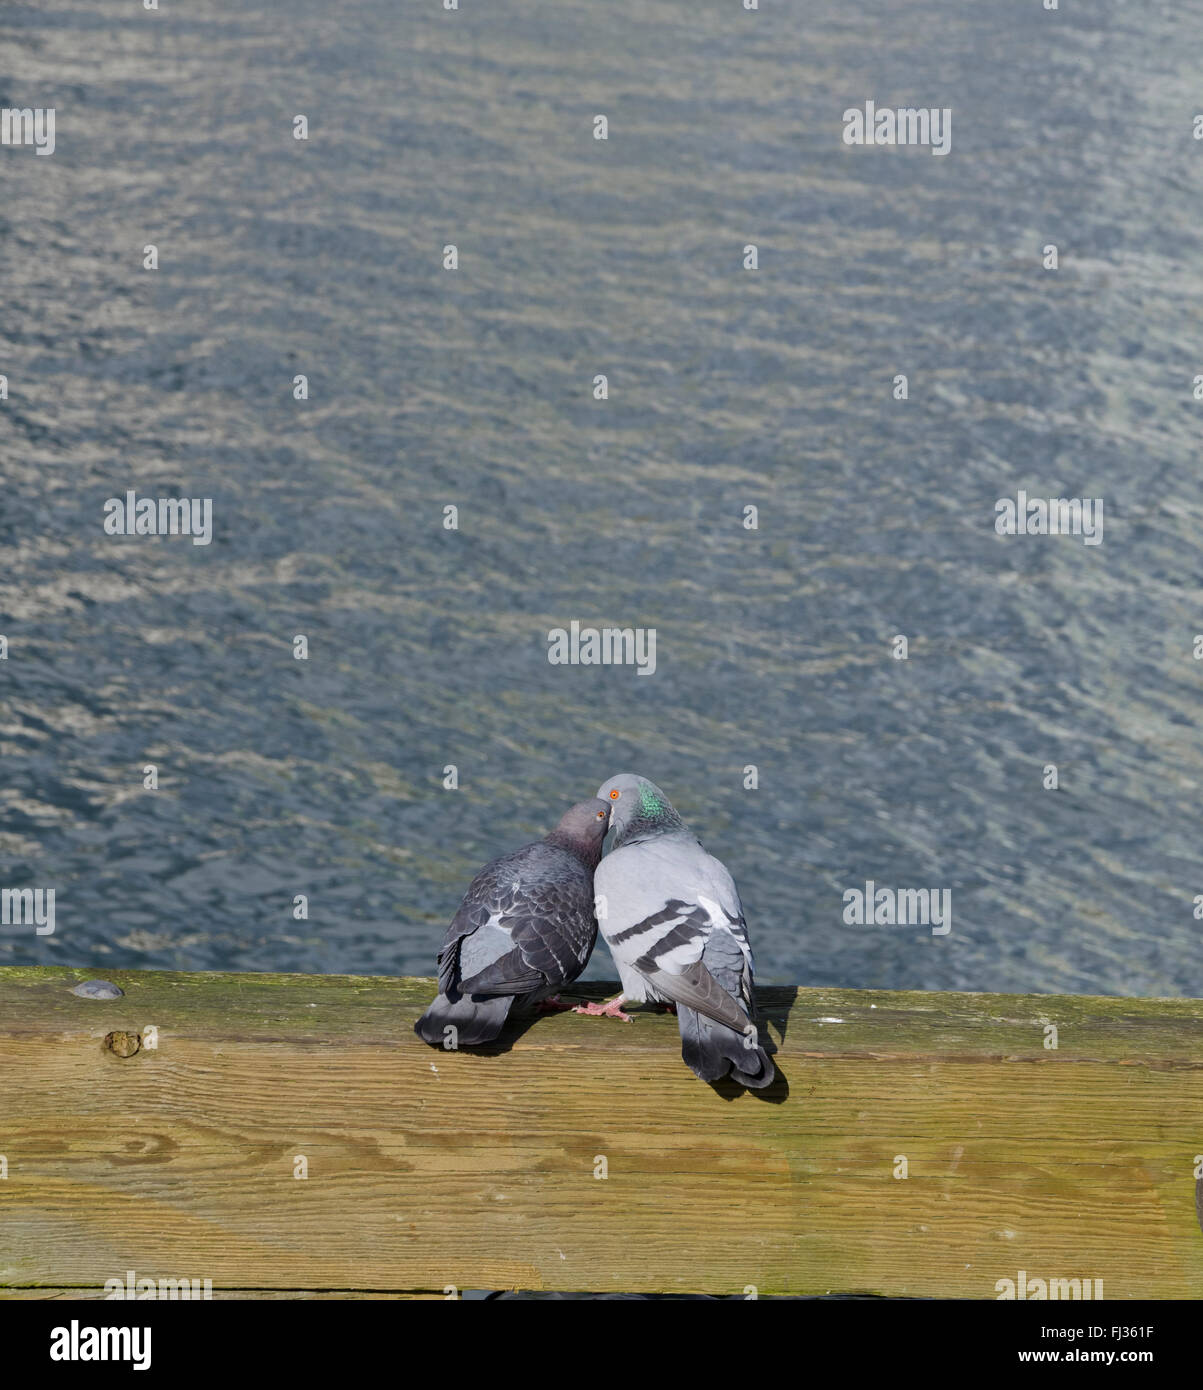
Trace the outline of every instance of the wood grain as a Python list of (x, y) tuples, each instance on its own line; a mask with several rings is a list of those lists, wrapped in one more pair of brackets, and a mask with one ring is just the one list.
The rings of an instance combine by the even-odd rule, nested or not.
[[(0, 1143), (0, 1296), (65, 1296), (125, 1276), (212, 1279), (215, 1295), (440, 1295), (445, 1288), (760, 1294), (845, 1292), (995, 1298), (1000, 1278), (1101, 1278), (1106, 1298), (1203, 1297), (1203, 1234), (1196, 1209), (1195, 1155), (1203, 1153), (1203, 1001), (767, 989), (760, 994), (785, 1080), (763, 1094), (724, 1094), (696, 1080), (681, 1063), (675, 1019), (641, 1011), (631, 1024), (567, 1014), (540, 1019), (486, 1055), (434, 1052), (412, 1036), (412, 1023), (434, 992), (430, 980), (237, 974), (115, 973), (126, 997), (102, 1002), (70, 994), (84, 972), (59, 969), (0, 969)], [(1058, 1028), (1058, 1048), (1045, 1048), (1045, 1025)], [(308, 1178), (293, 1177), (297, 1155), (306, 1157)], [(601, 999), (605, 985), (578, 991)]]

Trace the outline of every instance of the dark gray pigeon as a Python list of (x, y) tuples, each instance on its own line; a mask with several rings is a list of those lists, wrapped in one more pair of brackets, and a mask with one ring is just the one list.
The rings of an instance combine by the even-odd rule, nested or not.
[(592, 881), (608, 826), (610, 802), (591, 800), (574, 805), (545, 838), (492, 861), (476, 875), (449, 927), (438, 960), (439, 995), (415, 1025), (415, 1033), (432, 1046), (444, 1047), (450, 1038), (454, 1047), (485, 1043), (497, 1037), (517, 999), (528, 1008), (575, 980), (588, 962), (597, 934)]
[(759, 1041), (754, 1019), (753, 964), (745, 921), (736, 887), (726, 867), (703, 849), (659, 788), (645, 778), (624, 773), (603, 784), (597, 796), (611, 806), (612, 846), (595, 876), (600, 926), (619, 971), (623, 993), (604, 1005), (581, 1006), (577, 1012), (628, 1018), (620, 1009), (626, 999), (676, 1004), (684, 1060), (699, 1078), (711, 1082), (727, 1076), (746, 1087), (761, 1088), (773, 1081), (776, 1068)]

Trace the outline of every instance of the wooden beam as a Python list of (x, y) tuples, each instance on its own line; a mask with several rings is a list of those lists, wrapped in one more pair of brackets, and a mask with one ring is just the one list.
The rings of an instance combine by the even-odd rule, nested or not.
[[(209, 1279), (222, 1291), (436, 1295), (452, 1288), (781, 1294), (841, 1292), (994, 1298), (1006, 1278), (1101, 1280), (1104, 1298), (1203, 1297), (1203, 1243), (1194, 1170), (1203, 1148), (1203, 1001), (769, 988), (759, 992), (785, 1080), (765, 1093), (724, 1094), (696, 1080), (681, 1063), (675, 1018), (642, 1012), (629, 1024), (568, 1014), (540, 1019), (488, 1055), (437, 1053), (415, 1039), (411, 1026), (434, 992), (430, 980), (254, 974), (114, 972), (125, 997), (106, 1002), (72, 995), (77, 969), (0, 969), (0, 1279), (11, 1296), (99, 1289), (112, 1277)], [(578, 992), (602, 999), (605, 985)]]

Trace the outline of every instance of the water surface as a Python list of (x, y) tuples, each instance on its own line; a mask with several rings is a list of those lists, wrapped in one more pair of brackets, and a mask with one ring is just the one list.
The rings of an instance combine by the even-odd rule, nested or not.
[[(623, 769), (650, 775), (737, 876), (765, 982), (1168, 995), (1203, 993), (1194, 917), (1203, 748), (1198, 731), (1200, 470), (1200, 145), (1192, 140), (1202, 6), (1097, 0), (1086, 6), (773, 0), (759, 12), (686, 0), (469, 4), (197, 3), (150, 15), (124, 0), (5, 8), (0, 103), (56, 107), (55, 155), (4, 148), (0, 243), (2, 625), (11, 649), (0, 669), (3, 883), (56, 887), (56, 934), (0, 928), (0, 963), (429, 974), (443, 927), (476, 866), (548, 829), (564, 807)], [(865, 102), (953, 108), (952, 153), (844, 147), (841, 112)], [(101, 508), (125, 492), (213, 498), (214, 542), (105, 536)], [(657, 672), (548, 664), (546, 632), (573, 620), (657, 629)], [(1105, 498), (1105, 542), (994, 535), (994, 502), (1016, 493)], [(953, 890), (953, 932), (843, 925), (842, 892), (865, 883)], [(603, 948), (589, 974), (614, 975)]]

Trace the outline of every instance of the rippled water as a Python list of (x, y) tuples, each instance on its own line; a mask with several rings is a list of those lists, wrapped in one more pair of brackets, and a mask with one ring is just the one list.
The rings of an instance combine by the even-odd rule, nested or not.
[[(429, 973), (444, 923), (478, 864), (543, 832), (566, 806), (623, 769), (651, 775), (737, 876), (765, 982), (1149, 994), (1203, 994), (1194, 917), (1200, 789), (1200, 420), (1203, 145), (1192, 140), (1202, 6), (1096, 0), (1088, 6), (767, 0), (760, 12), (690, 0), (524, 3), (196, 4), (148, 14), (126, 0), (4, 8), (0, 104), (56, 108), (55, 154), (0, 148), (2, 571), (3, 882), (56, 888), (56, 933), (0, 928), (0, 963)], [(952, 153), (843, 146), (841, 112), (866, 101), (953, 108)], [(125, 493), (213, 498), (214, 542), (105, 536), (102, 505)], [(1105, 541), (995, 535), (994, 503), (1017, 491), (1105, 499)], [(549, 665), (546, 633), (572, 621), (656, 628), (658, 671)], [(843, 925), (841, 893), (864, 883), (952, 889), (953, 931)], [(603, 948), (589, 973), (614, 975)]]

